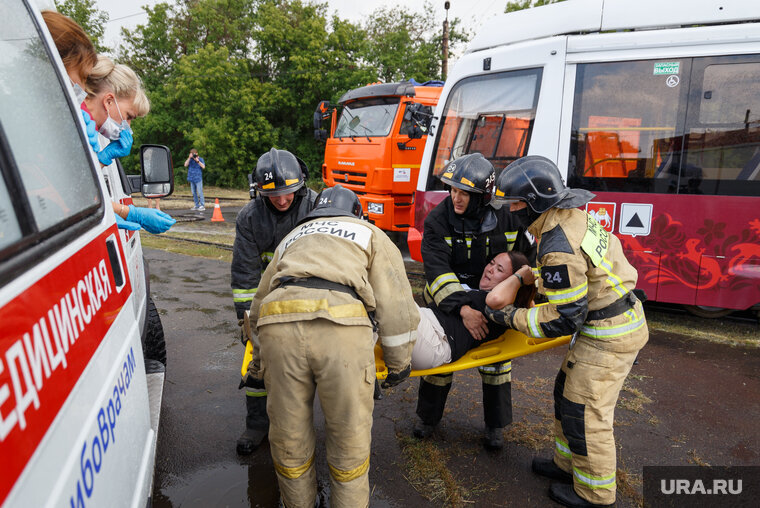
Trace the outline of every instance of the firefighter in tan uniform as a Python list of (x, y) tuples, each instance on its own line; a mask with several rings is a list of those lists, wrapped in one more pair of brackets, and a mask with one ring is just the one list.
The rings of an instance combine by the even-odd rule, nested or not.
[(639, 351), (648, 340), (648, 331), (642, 305), (633, 292), (638, 274), (624, 256), (619, 239), (602, 228), (596, 220), (577, 208), (594, 198), (590, 191), (566, 188), (556, 165), (545, 157), (529, 156), (514, 161), (498, 177), (495, 199), (509, 204), (511, 211), (527, 208), (533, 222), (528, 230), (538, 240), (539, 291), (547, 296), (548, 303), (528, 309), (518, 309), (510, 305), (495, 311), (487, 309), (489, 318), (533, 337), (552, 337), (574, 335), (555, 382), (554, 393), (555, 421), (555, 449), (553, 459), (534, 458), (532, 471), (560, 481), (551, 485), (549, 496), (562, 505), (576, 507), (614, 505), (616, 494), (616, 451), (613, 433), (614, 410), (622, 385)]
[(394, 386), (408, 377), (419, 317), (400, 252), (381, 229), (361, 219), (361, 204), (353, 192), (340, 186), (324, 189), (317, 197), (315, 208), (282, 240), (263, 275), (251, 307), (250, 317), (258, 332), (264, 378), (268, 391), (267, 412), (270, 418), (269, 441), (283, 502), (286, 507), (312, 508), (317, 495), (314, 455), (313, 401), (316, 389), (325, 416), (327, 460), (331, 478), (331, 507), (366, 507), (369, 503), (369, 484), (368, 477), (375, 377), (373, 322), (375, 323), (389, 373), (382, 387)]

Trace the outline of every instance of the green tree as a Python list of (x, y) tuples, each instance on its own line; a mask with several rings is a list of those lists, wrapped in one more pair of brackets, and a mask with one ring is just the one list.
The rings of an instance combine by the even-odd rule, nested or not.
[[(134, 122), (135, 143), (160, 143), (169, 146), (174, 154), (179, 182), (184, 176), (184, 168), (179, 165), (191, 147), (197, 148), (207, 161), (206, 181), (212, 184), (245, 185), (245, 174), (252, 170), (259, 156), (273, 146), (292, 151), (305, 161), (316, 176), (323, 159), (323, 147), (314, 141), (312, 122), (313, 111), (320, 100), (336, 101), (344, 92), (379, 79), (394, 81), (404, 78), (431, 79), (440, 75), (441, 33), (432, 8), (428, 3), (423, 14), (382, 10), (372, 15), (373, 36), (362, 26), (327, 14), (327, 4), (295, 0), (181, 0), (175, 4), (165, 2), (144, 8), (148, 15), (147, 22), (123, 33), (125, 39), (119, 50), (119, 60), (134, 68), (144, 80), (152, 106), (151, 114)], [(453, 46), (466, 40), (454, 21), (451, 38)], [(126, 168), (136, 168), (136, 155), (132, 155)]]
[[(368, 49), (365, 58), (369, 66), (376, 70), (378, 79), (385, 82), (392, 82), (412, 78), (419, 80), (436, 79), (441, 77), (442, 38), (442, 20), (437, 19), (432, 3), (426, 1), (420, 13), (412, 11), (404, 7), (383, 7), (374, 11), (364, 25), (368, 39)], [(469, 34), (459, 30), (460, 20), (456, 18), (449, 23), (449, 47), (451, 52), (468, 40)]]
[(508, 1), (505, 8), (504, 12), (507, 13), (526, 9), (561, 2), (566, 0), (516, 0), (512, 1)]
[(55, 0), (54, 3), (57, 11), (71, 18), (79, 24), (89, 36), (98, 52), (100, 53), (110, 51), (102, 45), (102, 40), (105, 30), (105, 24), (108, 22), (109, 16), (106, 12), (100, 10), (95, 7), (95, 0)]

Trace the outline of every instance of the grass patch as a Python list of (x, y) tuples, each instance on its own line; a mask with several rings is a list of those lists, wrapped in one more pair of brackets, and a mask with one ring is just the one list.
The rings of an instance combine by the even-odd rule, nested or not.
[(638, 506), (643, 507), (643, 497), (640, 491), (643, 481), (642, 476), (629, 471), (620, 453), (620, 445), (618, 445), (618, 457), (617, 461), (619, 465), (616, 471), (616, 486), (618, 493), (622, 496), (630, 499)]
[(708, 467), (711, 465), (698, 454), (695, 449), (693, 449), (688, 451), (689, 458), (689, 462), (696, 465), (704, 467)]
[(446, 466), (447, 458), (445, 453), (429, 440), (419, 440), (404, 436), (396, 436), (399, 440), (405, 460), (406, 479), (415, 490), (427, 500), (446, 506), (458, 507), (463, 505), (465, 501), (462, 488)]
[(180, 241), (168, 239), (159, 235), (143, 234), (141, 237), (143, 247), (161, 250), (174, 253), (217, 260), (231, 263), (232, 257), (232, 251), (221, 249), (208, 245), (196, 244)]
[(529, 380), (512, 380), (513, 396), (513, 405), (527, 413), (527, 418), (514, 421), (507, 429), (505, 433), (505, 440), (538, 452), (553, 447), (553, 424), (554, 420), (552, 386), (552, 380), (548, 378), (536, 377)]
[(644, 404), (648, 404), (652, 403), (652, 399), (645, 395), (642, 391), (637, 388), (632, 387), (624, 383), (617, 405), (617, 408), (626, 409), (640, 415), (642, 413)]
[(699, 318), (685, 314), (661, 312), (647, 310), (647, 323), (650, 331), (655, 331), (675, 334), (695, 339), (705, 340), (715, 343), (737, 346), (752, 347), (756, 348), (760, 347), (760, 336), (757, 323), (744, 323), (723, 319), (709, 319)]
[(427, 500), (445, 507), (456, 507), (471, 506), (477, 503), (472, 498), (499, 489), (499, 483), (493, 480), (484, 480), (480, 478), (471, 478), (466, 482), (461, 481), (447, 468), (447, 463), (451, 457), (455, 457), (455, 462), (461, 461), (463, 457), (473, 456), (473, 450), (468, 447), (455, 445), (447, 448), (445, 452), (430, 440), (419, 440), (399, 434), (397, 436), (405, 461), (405, 478), (414, 489)]

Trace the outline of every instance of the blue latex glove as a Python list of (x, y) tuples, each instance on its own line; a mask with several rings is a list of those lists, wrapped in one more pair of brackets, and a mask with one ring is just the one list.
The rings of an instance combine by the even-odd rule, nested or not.
[(119, 139), (113, 141), (98, 153), (98, 158), (101, 163), (105, 165), (109, 165), (113, 162), (113, 158), (122, 157), (127, 155), (130, 153), (133, 141), (133, 137), (131, 131), (125, 128), (121, 131)]
[(163, 233), (176, 223), (176, 220), (164, 212), (150, 208), (136, 207), (133, 205), (129, 205), (129, 213), (127, 217), (127, 221), (139, 223), (145, 229), (149, 232), (155, 234)]
[(80, 109), (86, 128), (86, 134), (88, 138), (88, 141), (91, 146), (93, 151), (97, 154), (100, 150), (100, 146), (98, 137), (98, 133), (97, 129), (96, 124), (91, 118), (89, 114), (85, 111)]
[(127, 221), (117, 214), (115, 214), (116, 218), (117, 228), (122, 229), (136, 231), (141, 229), (140, 224), (133, 222)]

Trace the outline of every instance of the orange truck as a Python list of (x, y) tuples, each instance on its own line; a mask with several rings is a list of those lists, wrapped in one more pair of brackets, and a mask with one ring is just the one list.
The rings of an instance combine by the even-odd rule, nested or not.
[(340, 99), (337, 106), (325, 101), (320, 102), (314, 115), (315, 138), (326, 143), (322, 177), (328, 187), (340, 184), (356, 192), (371, 222), (386, 231), (406, 231), (414, 222), (414, 195), (422, 156), (433, 112), (442, 90), (443, 82), (433, 81), (420, 84), (410, 80), (397, 83), (377, 83), (348, 91)]

